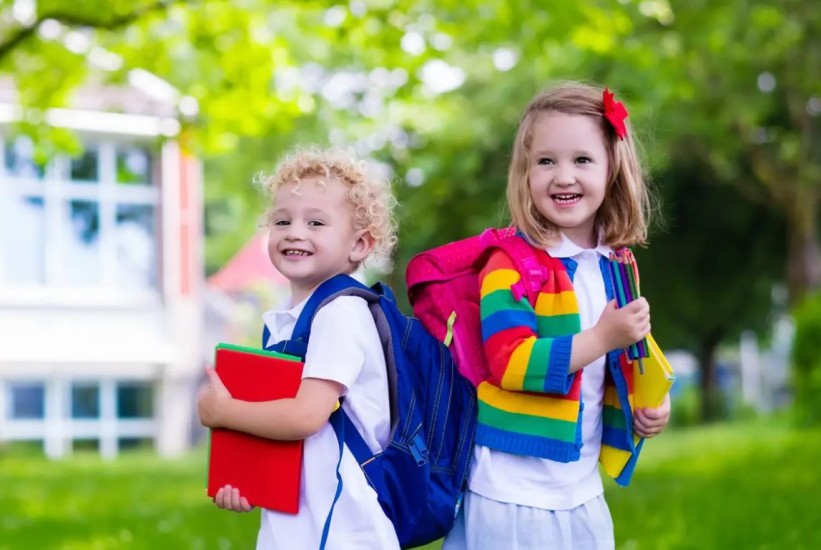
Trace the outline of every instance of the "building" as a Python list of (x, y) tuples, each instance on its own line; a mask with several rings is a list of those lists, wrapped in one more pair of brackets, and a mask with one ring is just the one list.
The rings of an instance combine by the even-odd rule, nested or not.
[(162, 94), (150, 93), (151, 75), (135, 70), (131, 85), (116, 88), (91, 84), (80, 90), (70, 108), (44, 112), (48, 126), (71, 130), (85, 148), (79, 156), (58, 155), (39, 163), (34, 141), (13, 132), (13, 122), (26, 115), (18, 106), (13, 86), (0, 84), (0, 383), (0, 443), (25, 440), (41, 442), (48, 457), (59, 458), (78, 448), (96, 448), (106, 458), (132, 446), (151, 444), (164, 456), (177, 455), (190, 445), (196, 381), (202, 369), (202, 248), (200, 164), (181, 149), (177, 103), (169, 98), (166, 88)]

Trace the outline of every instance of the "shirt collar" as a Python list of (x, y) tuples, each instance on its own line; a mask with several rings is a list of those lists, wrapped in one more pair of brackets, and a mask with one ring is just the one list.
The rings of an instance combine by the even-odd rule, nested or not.
[(298, 304), (293, 305), (293, 300), (290, 295), (282, 304), (279, 308), (275, 308), (265, 311), (262, 315), (263, 320), (273, 334), (278, 334), (283, 327), (289, 323), (296, 321), (304, 308), (310, 296)]
[[(546, 249), (550, 256), (556, 258), (572, 258), (579, 255), (587, 250), (579, 246), (569, 239), (565, 234), (560, 232), (561, 241), (555, 246)], [(607, 257), (614, 251), (611, 247), (601, 242), (601, 236), (598, 245), (592, 250), (602, 256)]]

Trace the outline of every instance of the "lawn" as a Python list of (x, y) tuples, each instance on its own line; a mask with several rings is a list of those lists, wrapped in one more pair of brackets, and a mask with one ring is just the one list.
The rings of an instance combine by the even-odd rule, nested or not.
[[(821, 431), (795, 432), (774, 421), (672, 431), (648, 443), (631, 487), (626, 489), (607, 484), (607, 496), (614, 518), (619, 549), (707, 548), (821, 548), (821, 516), (813, 496), (821, 493)], [(144, 548), (210, 549), (253, 548), (259, 513), (233, 514), (217, 510), (204, 495), (204, 452), (195, 452), (180, 460), (163, 461), (143, 452), (130, 453), (113, 462), (104, 462), (91, 455), (82, 455), (63, 462), (50, 462), (34, 455), (0, 451), (0, 486), (4, 488), (0, 506), (0, 549), (97, 549)]]

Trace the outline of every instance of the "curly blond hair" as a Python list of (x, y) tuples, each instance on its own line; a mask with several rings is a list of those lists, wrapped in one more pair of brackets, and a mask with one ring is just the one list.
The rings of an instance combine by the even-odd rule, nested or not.
[(640, 163), (638, 147), (629, 119), (625, 120), (627, 134), (623, 140), (619, 139), (603, 115), (603, 88), (576, 82), (563, 82), (536, 95), (526, 108), (520, 122), (514, 144), (508, 178), (507, 201), (512, 223), (518, 227), (534, 242), (542, 246), (554, 243), (559, 229), (538, 211), (532, 199), (529, 186), (531, 146), (534, 126), (548, 113), (553, 112), (591, 117), (601, 127), (609, 159), (610, 173), (605, 199), (596, 216), (596, 228), (601, 231), (604, 242), (613, 247), (646, 243), (647, 234), (651, 213), (656, 210), (655, 197)]
[(273, 202), (278, 189), (285, 184), (293, 184), (297, 193), (302, 180), (310, 177), (333, 178), (348, 186), (347, 196), (353, 208), (354, 214), (354, 226), (356, 230), (365, 229), (373, 238), (375, 243), (368, 259), (389, 259), (397, 241), (397, 227), (394, 215), (396, 203), (389, 182), (375, 176), (368, 168), (367, 162), (339, 148), (330, 148), (324, 149), (317, 146), (296, 148), (284, 156), (271, 174), (258, 174), (254, 181), (269, 197), (270, 205), (263, 222), (268, 226), (275, 206)]

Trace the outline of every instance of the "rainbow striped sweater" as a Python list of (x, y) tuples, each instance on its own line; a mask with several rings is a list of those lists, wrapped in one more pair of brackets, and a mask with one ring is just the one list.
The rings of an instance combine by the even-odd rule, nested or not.
[[(511, 289), (521, 278), (513, 262), (503, 250), (495, 250), (480, 273), (482, 336), (490, 374), (477, 388), (479, 410), (476, 444), (510, 453), (540, 457), (562, 462), (579, 460), (581, 445), (581, 384), (584, 368), (569, 375), (572, 337), (581, 330), (577, 299), (571, 282), (576, 263), (571, 259), (553, 259), (546, 252), (534, 248), (536, 256), (548, 271), (548, 278), (539, 293), (534, 308), (526, 297), (517, 301)], [(605, 383), (601, 460), (607, 471), (607, 456), (629, 453), (624, 468), (617, 472), (609, 472), (620, 485), (628, 485), (641, 445), (633, 444), (632, 423), (632, 366), (621, 349), (608, 353)], [(609, 277), (604, 277), (608, 299), (612, 299), (613, 291)]]

